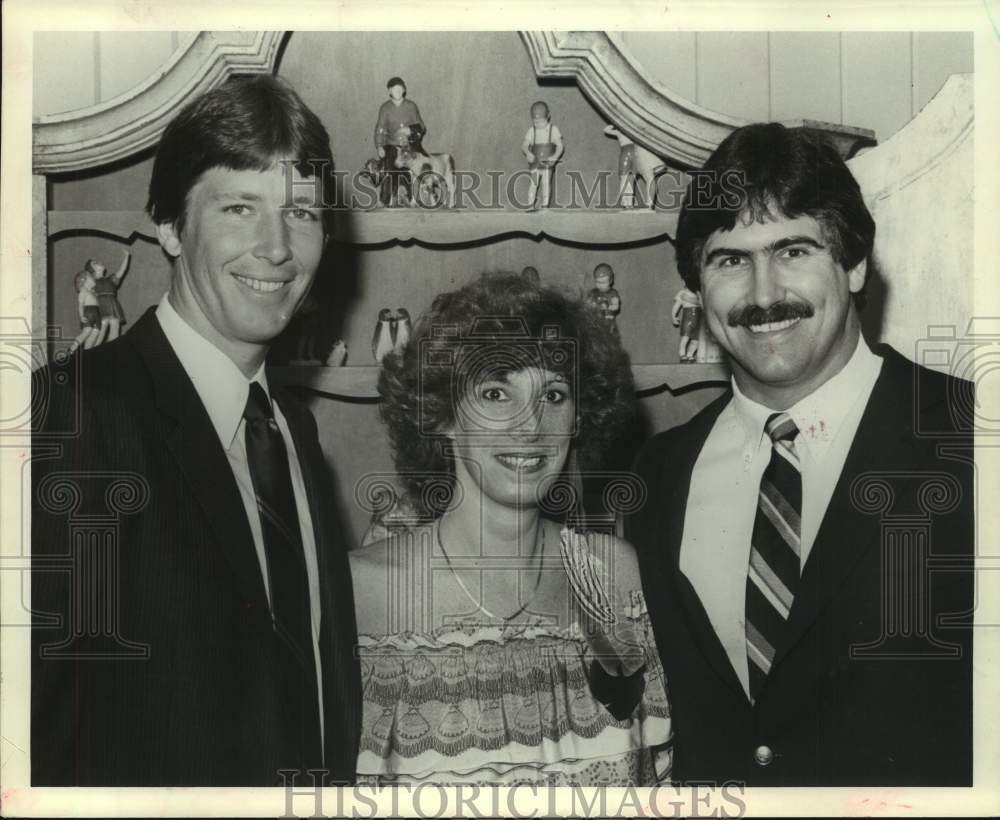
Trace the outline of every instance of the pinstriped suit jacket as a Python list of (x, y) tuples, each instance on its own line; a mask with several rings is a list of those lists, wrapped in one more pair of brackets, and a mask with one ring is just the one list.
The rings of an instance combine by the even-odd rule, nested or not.
[[(290, 668), (284, 645), (275, 638), (251, 533), (232, 473), (208, 415), (150, 309), (122, 338), (85, 353), (62, 381), (48, 368), (36, 374), (32, 470), (32, 631), (31, 776), (33, 785), (181, 786), (266, 786), (283, 783), (281, 769), (321, 768), (320, 727), (305, 721), (300, 700), (284, 670)], [(332, 510), (333, 490), (310, 411), (285, 390), (276, 394), (291, 431), (303, 471), (316, 535), (321, 593), (326, 766), (333, 781), (353, 780), (360, 726), (360, 673), (354, 656), (355, 618), (346, 546)]]

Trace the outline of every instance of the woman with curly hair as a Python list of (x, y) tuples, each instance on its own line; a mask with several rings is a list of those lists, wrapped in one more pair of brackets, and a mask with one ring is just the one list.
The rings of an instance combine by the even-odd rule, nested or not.
[(564, 526), (556, 519), (578, 518), (579, 475), (600, 468), (632, 419), (634, 398), (629, 361), (618, 339), (586, 305), (517, 275), (493, 275), (436, 298), (402, 351), (386, 356), (378, 385), (404, 496), (384, 522), (386, 537), (351, 553), (364, 697), (361, 751), (357, 767), (360, 782), (513, 783), (604, 785), (652, 784), (669, 771), (670, 718), (662, 669), (653, 640), (631, 546), (611, 535)]

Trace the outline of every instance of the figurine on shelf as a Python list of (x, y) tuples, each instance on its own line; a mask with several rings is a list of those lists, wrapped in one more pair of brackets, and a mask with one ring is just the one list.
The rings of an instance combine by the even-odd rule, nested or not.
[(410, 339), (412, 328), (410, 313), (404, 308), (398, 308), (394, 317), (395, 327), (395, 337), (393, 343), (393, 352), (401, 353)]
[(130, 251), (125, 251), (122, 261), (114, 274), (110, 275), (107, 269), (103, 264), (91, 259), (86, 263), (85, 268), (89, 268), (95, 277), (94, 292), (96, 294), (101, 317), (102, 331), (107, 328), (104, 340), (109, 341), (119, 336), (121, 325), (125, 323), (125, 316), (117, 296), (118, 290), (126, 274), (131, 256)]
[(409, 171), (397, 164), (399, 150), (410, 147), (411, 126), (419, 125), (422, 130), (422, 134), (426, 134), (426, 128), (416, 104), (406, 98), (406, 85), (400, 77), (391, 77), (387, 83), (389, 99), (381, 105), (374, 131), (374, 143), (379, 157), (382, 161), (385, 174), (380, 197), (382, 204), (391, 207), (400, 206), (399, 193), (401, 185), (409, 188)]
[(624, 208), (636, 208), (644, 205), (637, 180), (642, 179), (648, 200), (646, 207), (654, 210), (656, 202), (656, 178), (666, 167), (664, 161), (626, 136), (615, 125), (609, 125), (603, 130), (605, 135), (616, 138), (620, 147), (618, 171), (620, 180), (619, 195), (619, 204)]
[(554, 167), (563, 155), (564, 151), (563, 138), (557, 126), (552, 123), (549, 108), (545, 102), (537, 101), (531, 105), (531, 124), (525, 136), (522, 146), (522, 151), (528, 160), (531, 173), (531, 183), (529, 191), (530, 210), (549, 207), (551, 194), (551, 183)]
[(427, 153), (422, 144), (424, 129), (422, 124), (415, 124), (404, 129), (407, 135), (408, 145), (399, 149), (396, 155), (395, 164), (396, 168), (408, 172), (410, 176), (409, 181), (410, 205), (434, 208), (445, 206), (454, 208), (455, 190), (455, 180), (454, 163), (450, 153)]
[(616, 319), (621, 309), (621, 301), (619, 293), (614, 287), (614, 272), (610, 265), (602, 263), (596, 266), (593, 272), (594, 287), (587, 294), (586, 301), (593, 308), (598, 311), (614, 332), (618, 333)]
[(372, 340), (372, 352), (376, 363), (381, 364), (384, 357), (394, 349), (396, 330), (396, 318), (388, 308), (382, 308), (379, 313)]
[(681, 363), (719, 363), (725, 360), (721, 347), (712, 335), (705, 322), (701, 321), (702, 307), (700, 295), (686, 288), (682, 288), (675, 297), (672, 310), (672, 319), (674, 326), (679, 327), (680, 332), (679, 351), (679, 359)]
[(347, 358), (348, 352), (346, 343), (341, 339), (336, 341), (324, 364), (329, 367), (340, 367), (345, 366)]
[(525, 266), (521, 273), (521, 277), (536, 286), (540, 286), (540, 274), (534, 266)]
[(78, 292), (78, 308), (81, 321), (81, 331), (71, 346), (70, 353), (82, 346), (87, 349), (117, 338), (125, 321), (125, 316), (117, 296), (117, 292), (126, 273), (131, 257), (130, 252), (125, 251), (122, 261), (114, 274), (109, 274), (105, 264), (89, 258), (73, 281)]
[(88, 349), (99, 343), (100, 336), (101, 318), (97, 297), (94, 291), (95, 278), (91, 270), (86, 268), (77, 273), (74, 279), (74, 284), (78, 294), (78, 309), (81, 330), (70, 347), (70, 354), (80, 347)]
[(679, 361), (683, 363), (692, 363), (696, 361), (699, 344), (699, 334), (702, 309), (700, 295), (686, 288), (682, 288), (675, 296), (672, 311), (672, 319), (674, 327), (679, 327), (680, 336), (679, 349)]

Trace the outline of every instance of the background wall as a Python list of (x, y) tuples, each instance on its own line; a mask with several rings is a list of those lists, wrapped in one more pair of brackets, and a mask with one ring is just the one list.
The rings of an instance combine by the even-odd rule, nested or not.
[[(385, 33), (299, 32), (289, 38), (277, 73), (289, 80), (329, 128), (338, 167), (355, 173), (374, 152), (372, 130), (388, 76), (402, 75), (428, 126), (427, 148), (454, 153), (459, 169), (514, 171), (526, 167), (520, 149), (532, 100), (545, 99), (566, 139), (567, 153), (558, 170), (557, 188), (566, 191), (569, 170), (615, 169), (618, 144), (601, 133), (606, 122), (573, 84), (539, 84), (517, 33)], [(647, 70), (673, 91), (728, 114), (757, 119), (812, 118), (876, 129), (881, 141), (899, 129), (953, 71), (972, 71), (972, 41), (969, 35), (682, 34), (625, 34), (626, 43)], [(544, 282), (575, 291), (590, 287), (590, 273), (598, 262), (612, 263), (624, 306), (618, 325), (634, 362), (676, 361), (676, 331), (669, 322), (670, 305), (680, 283), (669, 241), (604, 249), (508, 236), (487, 244), (447, 248), (410, 245), (362, 249), (334, 244), (325, 260), (317, 284), (329, 341), (342, 336), (350, 348), (348, 364), (371, 365), (370, 341), (378, 309), (404, 307), (417, 316), (437, 293), (460, 285), (485, 270), (539, 268)], [(38, 34), (36, 38), (36, 111), (49, 113), (105, 100), (156, 71), (185, 34)], [(352, 501), (354, 483), (363, 473), (391, 470), (390, 455), (374, 404), (336, 401), (312, 395), (310, 402), (320, 426), (324, 449), (341, 484), (338, 502), (345, 510), (353, 539), (359, 539), (367, 517)], [(51, 177), (50, 204), (55, 210), (141, 210), (145, 203), (152, 156), (145, 154), (104, 172)], [(87, 258), (99, 258), (114, 270), (125, 246), (112, 238), (80, 235), (55, 240), (50, 253), (50, 319), (72, 338), (78, 327), (73, 277)], [(170, 266), (157, 245), (139, 238), (132, 243), (133, 263), (119, 295), (130, 324), (167, 290)], [(641, 400), (642, 416), (635, 440), (680, 422), (719, 393), (714, 387), (675, 396), (665, 392)]]
[(64, 112), (105, 102), (132, 88), (161, 68), (180, 45), (193, 37), (195, 32), (159, 31), (125, 32), (39, 32), (35, 34), (33, 117)]
[(882, 143), (909, 121), (932, 98), (950, 74), (973, 72), (973, 44), (971, 32), (624, 32), (622, 39), (647, 73), (678, 94), (706, 108), (747, 119), (764, 121), (806, 118), (873, 129)]
[[(712, 110), (756, 120), (806, 118), (871, 128), (883, 142), (921, 109), (950, 74), (973, 72), (973, 46), (970, 32), (646, 32), (620, 32), (623, 42), (648, 73), (676, 93)], [(57, 113), (104, 102), (149, 77), (193, 32), (38, 32), (35, 38), (33, 115)], [(364, 63), (371, 52), (384, 64), (403, 62), (401, 52), (389, 50), (400, 41), (429, 43), (444, 35), (447, 40), (444, 54), (469, 55), (470, 71), (491, 74), (488, 90), (505, 84), (508, 63), (490, 63), (498, 35), (479, 36), (426, 33), (335, 33), (296, 34), (295, 40), (336, 38), (338, 52)], [(407, 64), (411, 76), (422, 80), (425, 74), (448, 84), (457, 78), (442, 71), (438, 60)], [(370, 102), (371, 92), (364, 80), (352, 85), (351, 102)], [(368, 84), (381, 95), (377, 72)]]

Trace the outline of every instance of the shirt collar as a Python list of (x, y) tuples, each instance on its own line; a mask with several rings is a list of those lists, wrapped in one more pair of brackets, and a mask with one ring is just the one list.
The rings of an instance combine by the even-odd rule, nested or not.
[[(880, 371), (882, 360), (872, 352), (861, 334), (852, 357), (841, 370), (812, 393), (806, 396), (786, 411), (792, 417), (800, 431), (795, 444), (807, 447), (814, 461), (822, 460), (852, 409), (860, 401), (866, 402)], [(749, 461), (757, 451), (765, 437), (764, 427), (767, 420), (775, 411), (754, 401), (741, 392), (733, 377), (731, 381), (733, 393), (733, 408), (744, 433), (744, 457)]]
[(160, 301), (156, 310), (156, 316), (171, 346), (191, 381), (208, 414), (224, 448), (228, 451), (233, 443), (243, 416), (249, 394), (250, 385), (254, 382), (260, 383), (266, 394), (270, 396), (263, 362), (252, 378), (247, 379), (233, 361), (187, 323), (176, 311), (165, 294)]

